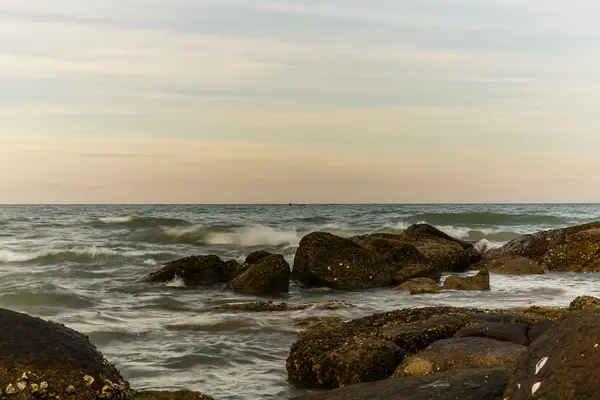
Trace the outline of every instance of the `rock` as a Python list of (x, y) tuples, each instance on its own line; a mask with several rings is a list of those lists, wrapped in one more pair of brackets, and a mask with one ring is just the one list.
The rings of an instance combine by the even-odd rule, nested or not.
[(480, 337), (487, 338), (499, 341), (509, 342), (526, 346), (531, 342), (527, 336), (529, 325), (524, 323), (484, 323), (465, 327), (458, 331), (455, 337)]
[(544, 319), (531, 326), (528, 332), (528, 337), (530, 344), (536, 340), (556, 325), (556, 322), (550, 320)]
[[(373, 380), (386, 379), (391, 375), (404, 356), (417, 353), (436, 341), (453, 337), (461, 328), (469, 324), (481, 322), (530, 322), (527, 318), (514, 314), (484, 312), (477, 310), (448, 307), (426, 307), (428, 308), (407, 309), (377, 314), (336, 325), (331, 329), (309, 329), (292, 345), (286, 365), (290, 381), (305, 386), (312, 387), (331, 388)], [(364, 355), (378, 346), (385, 350), (380, 356), (385, 358), (377, 358), (373, 355)], [(365, 352), (363, 343), (370, 343)]]
[(273, 254), (266, 251), (258, 251), (250, 253), (246, 258), (244, 263), (247, 264), (256, 264), (260, 262), (265, 258), (270, 256)]
[(242, 273), (248, 268), (248, 264), (241, 264), (236, 260), (232, 259), (225, 262), (225, 269), (227, 278), (227, 282), (228, 282), (234, 279)]
[(555, 271), (586, 272), (600, 272), (600, 257), (597, 256), (600, 251), (600, 221), (588, 224), (539, 232), (534, 234), (521, 236), (498, 249), (490, 250), (482, 260), (487, 263), (494, 262), (498, 259), (505, 259), (511, 256), (519, 256), (524, 257), (540, 265), (544, 270)]
[(406, 230), (402, 234), (407, 242), (413, 244), (420, 252), (424, 254), (437, 270), (445, 272), (462, 272), (468, 270), (471, 265), (476, 263), (480, 260), (481, 256), (472, 244), (452, 237), (432, 226), (427, 224), (417, 224), (410, 227)]
[(225, 304), (212, 307), (210, 309), (217, 310), (235, 311), (254, 312), (266, 312), (289, 311), (294, 311), (307, 309), (312, 305), (308, 304), (289, 304), (285, 302), (277, 303), (270, 301), (263, 301), (259, 302), (241, 303)]
[(443, 288), (450, 290), (490, 290), (489, 273), (486, 269), (482, 269), (477, 275), (470, 277), (461, 277), (456, 275), (452, 275), (448, 277), (444, 283)]
[(571, 302), (569, 307), (569, 311), (577, 311), (594, 308), (600, 308), (600, 298), (589, 296), (579, 296)]
[(192, 256), (172, 261), (166, 264), (158, 271), (149, 275), (145, 279), (146, 282), (157, 283), (162, 283), (169, 282), (177, 278), (183, 279), (185, 285), (190, 287), (197, 286), (209, 286), (214, 284), (227, 282), (231, 274), (230, 267), (217, 256), (213, 255), (207, 256)]
[(112, 400), (124, 400), (133, 399), (128, 384), (122, 377), (114, 366), (107, 362), (93, 344), (82, 334), (57, 323), (47, 321), (21, 313), (0, 309), (0, 387), (4, 392), (11, 385), (20, 392), (9, 398), (20, 400), (39, 398), (59, 398), (65, 400), (94, 400), (101, 398)]
[(522, 275), (541, 274), (545, 274), (545, 268), (534, 261), (525, 257), (510, 255), (505, 256), (499, 256), (495, 258), (485, 258), (482, 262), (477, 265), (481, 268), (485, 268), (496, 273), (507, 275)]
[(295, 255), (292, 278), (307, 286), (324, 286), (339, 289), (353, 290), (387, 286), (391, 286), (394, 272), (394, 267), (387, 263), (383, 258), (352, 240), (321, 232), (314, 232), (302, 238)]
[(506, 311), (510, 312), (517, 313), (537, 322), (548, 319), (553, 321), (561, 318), (564, 314), (568, 312), (568, 308), (554, 307), (548, 307), (533, 306), (525, 308), (513, 308)]
[(171, 392), (163, 391), (135, 391), (135, 399), (138, 400), (214, 400), (214, 398), (204, 394), (197, 392), (184, 390), (182, 391)]
[(497, 400), (501, 399), (512, 369), (508, 366), (489, 367), (443, 372), (427, 376), (397, 378), (353, 385), (339, 389), (297, 397), (293, 400), (427, 400)]
[(442, 289), (437, 285), (436, 281), (430, 278), (416, 278), (402, 284), (397, 287), (396, 286), (396, 290), (408, 291), (412, 295), (428, 293), (439, 293)]
[(405, 237), (401, 235), (385, 234), (371, 234), (373, 235), (359, 236), (350, 239), (382, 257), (384, 261), (394, 266), (395, 272), (393, 278), (393, 283), (397, 285), (414, 278), (428, 277), (438, 282), (441, 276), (441, 271), (426, 258), (416, 247), (411, 244), (407, 243)]
[(479, 337), (461, 337), (444, 340), (436, 341), (425, 350), (415, 355), (408, 357), (398, 368), (394, 373), (394, 377), (405, 376), (418, 376), (458, 369), (463, 369), (506, 364), (511, 365), (517, 364), (519, 357), (525, 350), (526, 346)]
[(256, 264), (244, 264), (248, 266), (246, 270), (227, 284), (226, 289), (241, 293), (255, 295), (271, 295), (289, 292), (290, 270), (290, 266), (282, 255), (272, 255), (260, 257)]
[(595, 377), (600, 368), (600, 309), (595, 308), (587, 310), (569, 313), (559, 320), (556, 325), (533, 342), (522, 356), (514, 374), (511, 378), (504, 397), (513, 400), (529, 399), (536, 398), (550, 400), (565, 400), (596, 399), (600, 390), (600, 382)]

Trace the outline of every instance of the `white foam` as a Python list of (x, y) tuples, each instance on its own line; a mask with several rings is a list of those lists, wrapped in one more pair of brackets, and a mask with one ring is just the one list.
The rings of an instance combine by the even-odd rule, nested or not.
[(127, 223), (133, 221), (133, 217), (131, 216), (121, 216), (117, 217), (107, 217), (99, 218), (99, 221), (109, 224), (118, 224)]
[(0, 263), (25, 262), (45, 257), (58, 256), (64, 254), (73, 254), (79, 256), (88, 256), (92, 259), (102, 256), (106, 256), (117, 257), (117, 256), (132, 257), (147, 255), (148, 252), (140, 250), (135, 250), (118, 252), (118, 251), (93, 245), (94, 246), (57, 249), (43, 249), (36, 252), (27, 252), (19, 253), (6, 250), (0, 250)]
[(171, 281), (167, 283), (167, 286), (170, 287), (174, 287), (179, 288), (186, 287), (184, 280), (180, 277), (179, 276), (175, 276), (175, 278)]
[(22, 262), (30, 260), (35, 257), (28, 253), (18, 253), (7, 250), (0, 250), (0, 262), (5, 263), (18, 262)]
[(295, 230), (281, 230), (266, 226), (258, 225), (254, 226), (236, 229), (230, 232), (214, 233), (210, 233), (206, 239), (206, 244), (219, 245), (236, 245), (242, 247), (267, 246), (298, 246), (300, 239), (300, 234)]
[(474, 244), (474, 246), (481, 254), (484, 254), (490, 250), (496, 249), (502, 247), (504, 243), (494, 242), (490, 241), (486, 239), (483, 239)]
[(154, 266), (158, 265), (158, 262), (155, 260), (151, 258), (149, 258), (142, 262), (146, 265)]

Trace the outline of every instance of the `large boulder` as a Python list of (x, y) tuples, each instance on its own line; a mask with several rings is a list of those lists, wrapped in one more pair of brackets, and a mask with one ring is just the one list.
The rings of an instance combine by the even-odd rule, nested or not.
[(510, 242), (498, 249), (489, 250), (482, 261), (486, 263), (494, 263), (498, 260), (506, 260), (516, 256), (524, 257), (536, 263), (545, 270), (550, 271), (595, 272), (600, 271), (600, 222), (586, 224), (560, 229), (549, 230), (522, 236)]
[[(294, 383), (310, 387), (334, 388), (345, 385), (388, 378), (405, 356), (417, 353), (436, 341), (451, 338), (462, 328), (469, 324), (488, 322), (531, 322), (526, 318), (519, 315), (449, 307), (427, 307), (429, 308), (407, 309), (378, 314), (335, 325), (332, 329), (309, 329), (292, 345), (286, 365), (289, 379)], [(379, 355), (367, 354), (377, 347), (382, 349)]]
[(101, 399), (118, 400), (133, 399), (128, 384), (117, 371), (90, 342), (87, 337), (58, 323), (50, 322), (21, 313), (0, 309), (0, 386), (6, 398), (22, 400), (59, 398), (65, 400), (94, 400)]
[(336, 236), (329, 233), (319, 232), (313, 232), (302, 238), (295, 255), (292, 278), (307, 286), (324, 286), (339, 289), (353, 290), (387, 286), (391, 286), (395, 268), (380, 256), (352, 240)]
[(496, 366), (471, 369), (450, 371), (424, 376), (389, 379), (349, 386), (339, 389), (297, 397), (292, 400), (428, 400), (500, 400), (507, 384), (512, 370), (510, 366)]
[(455, 275), (449, 276), (445, 281), (443, 287), (444, 289), (453, 290), (490, 290), (490, 280), (489, 273), (486, 269), (482, 269), (479, 273), (474, 276), (468, 277), (463, 277)]
[(462, 337), (436, 341), (425, 350), (404, 360), (393, 376), (415, 376), (424, 375), (451, 370), (508, 364), (513, 365), (517, 364), (519, 357), (526, 348), (525, 346), (507, 342), (502, 342), (487, 338), (475, 337)]
[(417, 278), (430, 278), (436, 281), (440, 279), (442, 271), (435, 265), (430, 262), (425, 255), (420, 252), (416, 247), (405, 241), (405, 237), (401, 235), (385, 234), (384, 233), (353, 237), (352, 240), (369, 250), (379, 255), (386, 262), (394, 266), (395, 272), (393, 278), (393, 284), (400, 284), (409, 280)]
[(595, 378), (600, 370), (600, 309), (596, 308), (582, 311), (568, 313), (553, 327), (548, 330), (533, 342), (522, 356), (514, 374), (508, 386), (504, 397), (513, 400), (529, 399), (564, 400), (595, 399), (600, 391), (600, 381)]
[(394, 289), (404, 291), (410, 292), (411, 295), (431, 293), (439, 293), (442, 289), (437, 285), (436, 281), (430, 278), (416, 278), (403, 283)]
[(182, 279), (187, 287), (201, 286), (208, 286), (229, 281), (232, 272), (231, 269), (235, 267), (233, 264), (228, 264), (224, 262), (216, 255), (203, 255), (201, 256), (191, 256), (169, 262), (163, 266), (160, 270), (149, 275), (145, 279), (146, 282), (157, 283), (163, 283), (172, 281), (177, 278)]
[(263, 254), (259, 257), (248, 258), (254, 263), (245, 263), (245, 271), (228, 283), (225, 289), (241, 293), (255, 295), (271, 295), (289, 292), (290, 273), (290, 266), (282, 255), (268, 254)]
[(465, 327), (458, 331), (455, 337), (479, 337), (488, 338), (499, 341), (504, 341), (526, 346), (529, 345), (530, 341), (527, 335), (530, 328), (529, 324), (521, 323), (485, 323), (473, 325)]

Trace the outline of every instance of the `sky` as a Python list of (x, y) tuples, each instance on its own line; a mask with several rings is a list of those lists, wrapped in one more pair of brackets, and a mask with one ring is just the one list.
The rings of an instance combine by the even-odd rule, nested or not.
[(600, 202), (600, 112), (600, 25), (596, 22), (600, 3), (590, 0), (247, 0), (0, 0), (0, 203), (295, 203)]

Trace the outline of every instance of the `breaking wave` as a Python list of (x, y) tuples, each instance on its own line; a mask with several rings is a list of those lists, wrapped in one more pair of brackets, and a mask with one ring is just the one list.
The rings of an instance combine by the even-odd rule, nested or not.
[(548, 215), (528, 214), (509, 214), (489, 212), (469, 212), (467, 213), (424, 213), (408, 217), (406, 221), (410, 223), (420, 223), (424, 222), (434, 225), (469, 225), (473, 226), (482, 225), (565, 225), (575, 222), (572, 218), (566, 218)]
[(109, 217), (102, 217), (94, 221), (94, 225), (105, 226), (117, 226), (133, 228), (143, 228), (165, 226), (183, 226), (191, 224), (187, 221), (182, 219), (174, 218), (146, 217), (126, 216), (113, 216)]
[[(115, 259), (120, 259), (124, 257), (140, 257), (149, 255), (148, 251), (138, 250), (120, 251), (94, 246), (84, 247), (68, 249), (55, 249), (43, 250), (36, 252), (16, 252), (8, 250), (0, 250), (0, 263), (24, 263), (28, 262), (43, 263), (75, 262), (105, 261)], [(155, 256), (163, 254), (151, 253)]]

